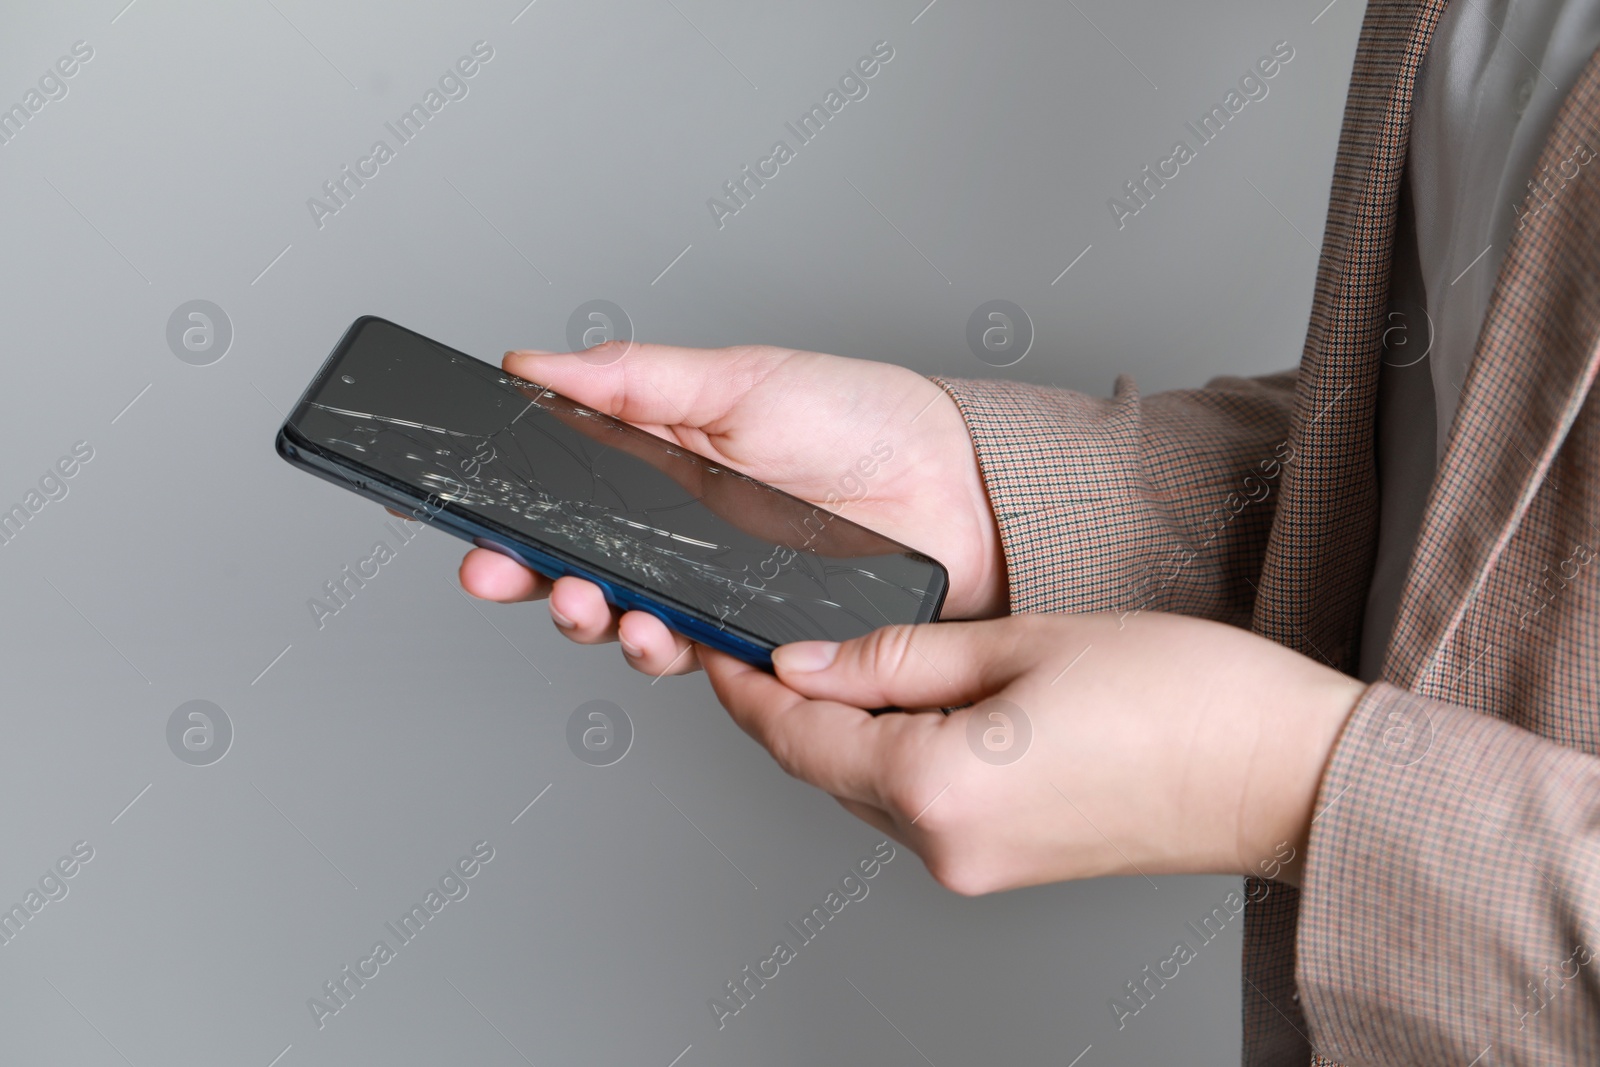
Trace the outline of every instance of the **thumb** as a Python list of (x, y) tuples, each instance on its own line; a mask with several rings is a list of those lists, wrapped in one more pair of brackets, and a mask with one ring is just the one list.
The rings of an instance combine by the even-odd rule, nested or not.
[(949, 706), (979, 700), (1005, 686), (1023, 670), (1017, 650), (1022, 643), (1011, 618), (974, 623), (944, 623), (885, 627), (846, 642), (805, 641), (781, 646), (771, 654), (778, 678), (792, 690), (812, 699), (829, 699), (863, 708)]
[(506, 371), (549, 388), (598, 411), (635, 424), (702, 427), (726, 415), (736, 402), (780, 362), (778, 350), (754, 348), (697, 349), (615, 340), (579, 353), (566, 354), (527, 350), (506, 352), (502, 365)]

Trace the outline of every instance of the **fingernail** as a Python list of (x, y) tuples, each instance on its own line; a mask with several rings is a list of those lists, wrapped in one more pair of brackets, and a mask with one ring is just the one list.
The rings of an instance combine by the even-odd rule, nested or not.
[(544, 355), (555, 354), (553, 351), (528, 348), (523, 349), (506, 351), (505, 355), (510, 356), (537, 355)]
[(552, 619), (558, 627), (565, 629), (572, 629), (576, 627), (576, 623), (553, 607), (552, 605), (549, 609), (549, 613)]
[(628, 657), (636, 659), (642, 657), (642, 650), (619, 635), (619, 644), (622, 650)]
[(839, 646), (836, 642), (816, 641), (803, 641), (784, 645), (773, 651), (772, 657), (775, 665), (785, 671), (796, 673), (816, 672), (827, 668), (835, 661)]

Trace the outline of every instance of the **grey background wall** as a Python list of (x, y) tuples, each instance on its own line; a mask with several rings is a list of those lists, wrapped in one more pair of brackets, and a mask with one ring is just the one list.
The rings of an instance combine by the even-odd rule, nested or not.
[[(1227, 878), (1109, 879), (966, 900), (942, 891), (904, 850), (722, 1030), (707, 1005), (880, 840), (821, 795), (787, 778), (725, 718), (701, 679), (641, 679), (610, 650), (575, 650), (556, 636), (541, 607), (470, 604), (453, 582), (460, 543), (425, 530), (320, 630), (307, 601), (389, 532), (378, 509), (291, 470), (270, 448), (281, 415), (352, 317), (375, 312), (490, 360), (511, 345), (562, 347), (572, 310), (596, 297), (623, 305), (643, 338), (699, 345), (760, 341), (900, 362), (929, 373), (1014, 377), (1103, 393), (1126, 370), (1148, 391), (1289, 366), (1299, 355), (1360, 0), (979, 4), (966, 0), (744, 4), (720, 0), (378, 2), (98, 0), (7, 5), (0, 19), (0, 106), (24, 106), (0, 151), (5, 238), (0, 257), (0, 506), (44, 504), (0, 550), (5, 732), (0, 751), (0, 903), (28, 914), (0, 948), (0, 1060), (83, 1065), (536, 1064), (1117, 1064), (1230, 1062), (1238, 1053), (1237, 928), (1228, 929), (1120, 1029), (1108, 1002), (1239, 883)], [(880, 40), (894, 59), (742, 209), (719, 226), (707, 203)], [(1106, 202), (1172, 145), (1280, 40), (1295, 56), (1219, 135), (1120, 228)], [(357, 960), (478, 841), (494, 857), (336, 1013), (319, 1018), (307, 1002)], [(968, 350), (966, 320), (991, 298), (1022, 305), (1036, 333), (1024, 360), (995, 370)], [(580, 762), (565, 740), (573, 709), (597, 698), (624, 708), (635, 733), (625, 757), (606, 768)], [(494, 55), (408, 144), (385, 130), (481, 40)], [(306, 202), (383, 138), (396, 154), (321, 225)], [(168, 318), (197, 298), (221, 308), (197, 353), (169, 343)], [(67, 480), (39, 482), (80, 441), (93, 453)], [(61, 81), (40, 79), (81, 40), (93, 53)], [(174, 713), (191, 699), (216, 705), (206, 724)]]

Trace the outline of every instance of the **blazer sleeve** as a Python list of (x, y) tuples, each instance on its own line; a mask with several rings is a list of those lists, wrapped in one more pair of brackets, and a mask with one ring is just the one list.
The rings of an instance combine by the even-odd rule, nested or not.
[(1142, 399), (1131, 377), (1119, 376), (1111, 398), (1009, 381), (934, 379), (952, 395), (965, 418), (999, 527), (1009, 576), (1012, 612), (1170, 611), (1248, 626), (1282, 472), (1295, 459), (1289, 436), (1297, 371), (1256, 378), (1219, 378), (1199, 389), (1164, 392)]
[(1300, 901), (1297, 980), (1316, 1052), (1339, 1063), (1541, 1064), (1593, 1062), (1600, 1047), (1600, 759), (1487, 715), (1379, 682), (1366, 691), (1330, 756), (1312, 828)]

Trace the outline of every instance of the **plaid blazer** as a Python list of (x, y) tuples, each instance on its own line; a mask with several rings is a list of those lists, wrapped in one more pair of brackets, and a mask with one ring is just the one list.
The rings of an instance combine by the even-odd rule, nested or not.
[[(1244, 949), (1245, 1064), (1545, 1064), (1600, 1060), (1600, 410), (1590, 390), (1600, 363), (1600, 166), (1588, 166), (1600, 144), (1600, 57), (1594, 58), (1561, 108), (1538, 163), (1548, 174), (1505, 255), (1406, 579), (1381, 681), (1368, 688), (1336, 746), (1322, 784), (1301, 889), (1249, 880)], [(1354, 63), (1308, 333), (1298, 371), (1143, 397), (1124, 376), (1109, 399), (1006, 381), (942, 381), (963, 410), (1001, 529), (1014, 612), (1167, 610), (1231, 622), (1352, 672), (1376, 547), (1375, 403), (1393, 242), (1415, 78), (1444, 0), (1370, 0)]]

